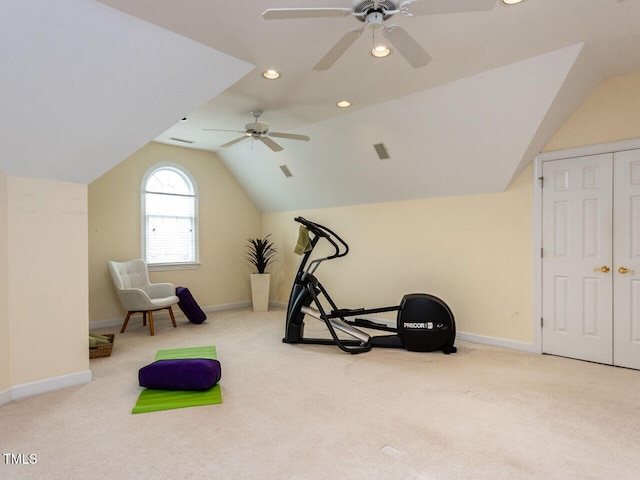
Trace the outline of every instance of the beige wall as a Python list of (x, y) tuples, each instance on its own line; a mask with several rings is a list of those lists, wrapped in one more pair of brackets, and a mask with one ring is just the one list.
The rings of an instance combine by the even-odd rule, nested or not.
[(329, 227), (342, 237), (351, 247), (348, 256), (323, 264), (318, 271), (318, 276), (339, 306), (352, 308), (397, 305), (405, 293), (426, 292), (442, 298), (453, 310), (459, 331), (526, 342), (532, 342), (532, 253), (531, 194), (532, 170), (529, 166), (506, 193), (441, 198), (329, 209), (265, 214), (265, 233), (273, 232), (285, 258), (274, 268), (275, 300), (286, 303), (291, 281), (301, 258), (291, 253), (296, 242), (298, 224), (292, 220), (298, 214)]
[(555, 135), (543, 150), (548, 151), (640, 138), (640, 72), (636, 73), (607, 79), (598, 86), (562, 128)]
[[(298, 214), (327, 225), (345, 238), (353, 249), (347, 257), (323, 265), (318, 272), (319, 277), (340, 306), (349, 307), (374, 306), (397, 303), (404, 292), (425, 291), (441, 297), (453, 310), (460, 332), (531, 343), (535, 326), (532, 316), (533, 300), (532, 260), (533, 184), (531, 164), (504, 193), (411, 201), (376, 205), (265, 214), (264, 233), (273, 233), (284, 253), (279, 263), (274, 266), (274, 300), (286, 303), (291, 281), (300, 259), (291, 253), (297, 237), (297, 225), (292, 219)], [(640, 73), (608, 79), (598, 87), (545, 147), (545, 151), (612, 142), (640, 137)]]
[(0, 170), (0, 393), (8, 390), (11, 386), (10, 367), (10, 341), (9, 318), (9, 311), (7, 299), (8, 289), (8, 271), (7, 267), (8, 259), (8, 248), (7, 197), (7, 176)]
[(140, 184), (145, 172), (156, 163), (167, 162), (178, 164), (187, 169), (195, 179), (199, 194), (200, 268), (196, 270), (151, 272), (151, 281), (165, 281), (188, 287), (200, 305), (206, 307), (225, 305), (248, 301), (250, 297), (249, 276), (249, 265), (244, 259), (244, 249), (247, 237), (259, 235), (262, 215), (214, 153), (154, 143), (150, 143), (89, 185), (89, 314), (91, 322), (119, 319), (124, 314), (117, 299), (106, 266), (108, 260), (121, 261), (141, 257), (141, 235)]
[(87, 185), (64, 182), (16, 177), (6, 177), (7, 237), (7, 299), (6, 316), (9, 320), (10, 354), (10, 381), (13, 386), (89, 371), (87, 347), (88, 322), (87, 235)]
[[(532, 230), (532, 170), (530, 166), (505, 193), (261, 215), (213, 154), (155, 144), (150, 144), (89, 186), (53, 181), (11, 177), (0, 173), (0, 279), (0, 393), (14, 386), (85, 371), (90, 367), (86, 350), (88, 322), (120, 317), (121, 313), (104, 268), (106, 260), (131, 258), (140, 254), (139, 185), (141, 176), (154, 162), (167, 161), (184, 164), (196, 178), (201, 196), (201, 254), (204, 267), (197, 271), (155, 273), (152, 277), (189, 285), (203, 305), (227, 304), (249, 299), (248, 268), (242, 257), (246, 237), (271, 232), (281, 253), (273, 269), (272, 299), (284, 303), (299, 259), (291, 253), (298, 233), (293, 217), (299, 213), (334, 228), (352, 245), (350, 256), (322, 266), (318, 274), (339, 303), (347, 307), (396, 304), (405, 292), (428, 291), (440, 296), (451, 305), (461, 331), (527, 342), (532, 338)], [(546, 146), (545, 151), (640, 137), (640, 73), (607, 80), (601, 84)]]

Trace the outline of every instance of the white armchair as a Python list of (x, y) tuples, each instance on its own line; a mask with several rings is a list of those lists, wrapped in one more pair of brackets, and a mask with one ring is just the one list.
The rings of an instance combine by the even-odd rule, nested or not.
[(137, 313), (143, 313), (143, 326), (146, 325), (147, 313), (149, 318), (150, 335), (154, 335), (153, 311), (168, 309), (174, 327), (177, 327), (172, 306), (178, 303), (179, 299), (176, 295), (176, 290), (174, 285), (170, 283), (150, 283), (146, 261), (139, 259), (123, 262), (108, 261), (107, 265), (120, 301), (127, 314), (120, 332), (124, 333), (131, 315)]

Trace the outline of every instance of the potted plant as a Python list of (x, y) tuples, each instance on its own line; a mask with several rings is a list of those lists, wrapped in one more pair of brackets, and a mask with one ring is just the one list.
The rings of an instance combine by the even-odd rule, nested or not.
[(253, 311), (267, 311), (269, 302), (270, 274), (265, 272), (266, 268), (275, 261), (276, 250), (269, 234), (263, 238), (248, 239), (247, 252), (246, 259), (256, 268), (257, 273), (251, 273), (251, 284)]

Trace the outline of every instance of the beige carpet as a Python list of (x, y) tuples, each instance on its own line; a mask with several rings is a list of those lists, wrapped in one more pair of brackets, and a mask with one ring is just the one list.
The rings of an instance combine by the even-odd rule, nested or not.
[[(237, 310), (210, 314), (205, 325), (193, 325), (178, 317), (178, 329), (158, 320), (154, 338), (134, 320), (125, 334), (117, 334), (112, 357), (90, 361), (95, 380), (88, 384), (19, 400), (0, 407), (0, 449), (3, 454), (37, 454), (37, 464), (9, 465), (0, 457), (0, 478), (8, 479), (436, 479), (633, 479), (640, 470), (640, 372), (548, 356), (534, 355), (461, 342), (455, 355), (380, 349), (354, 357), (329, 346), (294, 346), (281, 343), (285, 314), (280, 310), (264, 313)], [(222, 367), (223, 404), (134, 415), (130, 413), (138, 395), (137, 369), (153, 360), (156, 350), (215, 344)], [(321, 323), (315, 321), (306, 328), (322, 332)]]

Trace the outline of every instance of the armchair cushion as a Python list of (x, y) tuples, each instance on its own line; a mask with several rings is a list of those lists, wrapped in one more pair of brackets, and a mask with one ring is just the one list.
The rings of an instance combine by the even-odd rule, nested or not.
[(176, 290), (174, 285), (170, 283), (155, 283), (146, 285), (143, 289), (147, 294), (151, 298), (160, 298), (167, 297), (176, 296)]

